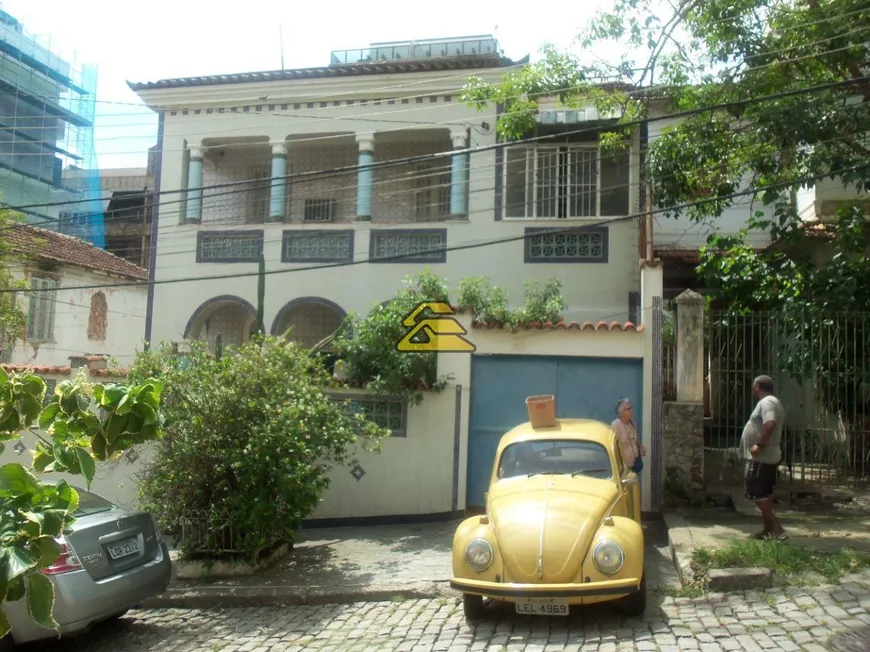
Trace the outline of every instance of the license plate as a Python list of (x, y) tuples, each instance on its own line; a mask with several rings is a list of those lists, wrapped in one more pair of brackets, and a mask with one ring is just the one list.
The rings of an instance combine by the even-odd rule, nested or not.
[(137, 537), (132, 538), (113, 543), (106, 545), (109, 554), (112, 559), (115, 560), (135, 554), (140, 552), (140, 545)]
[(516, 612), (519, 614), (537, 615), (554, 616), (569, 616), (569, 605), (565, 602), (550, 600), (528, 600), (515, 603)]

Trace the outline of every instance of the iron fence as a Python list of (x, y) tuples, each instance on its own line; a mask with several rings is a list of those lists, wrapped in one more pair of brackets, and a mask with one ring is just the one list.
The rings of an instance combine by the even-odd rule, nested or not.
[[(185, 553), (197, 555), (204, 554), (236, 555), (242, 552), (239, 545), (239, 534), (230, 523), (215, 519), (212, 513), (207, 510), (193, 510), (186, 513), (180, 520), (181, 536), (180, 540), (181, 548)], [(261, 542), (260, 550), (271, 548), (282, 540), (284, 533), (275, 528), (268, 528), (257, 533)]]
[(709, 314), (705, 343), (709, 404), (708, 423), (705, 429), (705, 448), (719, 453), (736, 452), (745, 425), (755, 405), (751, 390), (754, 377), (765, 373), (773, 378), (776, 393), (787, 413), (781, 469), (791, 484), (852, 486), (868, 482), (870, 467), (870, 313), (815, 314), (782, 312), (735, 315), (714, 312)]

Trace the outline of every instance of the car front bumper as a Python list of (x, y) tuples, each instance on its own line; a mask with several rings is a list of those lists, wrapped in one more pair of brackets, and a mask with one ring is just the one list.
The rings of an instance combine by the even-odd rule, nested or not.
[(615, 597), (622, 596), (638, 592), (641, 582), (641, 578), (626, 578), (601, 582), (570, 584), (530, 584), (498, 583), (459, 578), (453, 578), (450, 583), (451, 588), (466, 593), (507, 601), (531, 599), (543, 599), (564, 600), (579, 604), (585, 599)]
[[(137, 606), (146, 599), (161, 594), (168, 588), (172, 575), (172, 564), (166, 544), (161, 543), (157, 557), (146, 564), (94, 581), (84, 569), (52, 577), (55, 593), (54, 619), (59, 625), (61, 635), (71, 634), (87, 629), (90, 625), (105, 620)], [(28, 617), (26, 597), (18, 601), (4, 603), (3, 608), (10, 620), (13, 640), (17, 643), (25, 643), (37, 640), (56, 637), (57, 633), (39, 626)]]

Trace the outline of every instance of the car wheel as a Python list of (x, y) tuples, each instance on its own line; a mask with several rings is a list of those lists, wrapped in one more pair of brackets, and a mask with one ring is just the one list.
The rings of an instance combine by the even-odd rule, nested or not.
[(476, 621), (482, 619), (484, 614), (483, 596), (468, 594), (463, 594), (463, 608), (465, 617), (471, 621)]
[(647, 586), (645, 572), (641, 580), (638, 591), (623, 598), (621, 606), (622, 610), (626, 615), (633, 616), (641, 616), (645, 613), (647, 598)]

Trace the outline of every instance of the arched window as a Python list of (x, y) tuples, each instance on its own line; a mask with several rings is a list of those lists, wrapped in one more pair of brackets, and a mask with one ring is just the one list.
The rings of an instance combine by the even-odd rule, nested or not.
[(91, 298), (90, 310), (88, 324), (88, 340), (105, 341), (107, 334), (108, 319), (107, 314), (108, 312), (107, 301), (104, 293), (100, 291), (93, 294)]

